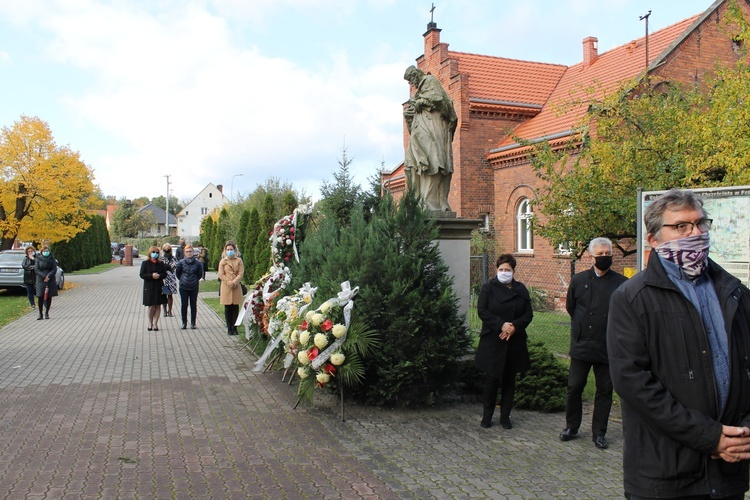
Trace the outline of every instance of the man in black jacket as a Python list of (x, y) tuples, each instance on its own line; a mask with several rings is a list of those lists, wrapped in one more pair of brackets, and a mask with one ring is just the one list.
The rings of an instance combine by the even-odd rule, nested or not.
[(592, 265), (590, 269), (576, 274), (571, 280), (566, 299), (566, 309), (571, 317), (570, 366), (567, 390), (566, 419), (566, 426), (560, 435), (561, 441), (568, 441), (577, 437), (582, 418), (582, 394), (586, 384), (589, 372), (593, 367), (596, 383), (596, 391), (592, 423), (592, 438), (596, 447), (604, 450), (609, 446), (605, 438), (612, 402), (613, 389), (609, 369), (606, 341), (606, 331), (610, 296), (626, 280), (624, 276), (610, 269), (612, 264), (612, 242), (606, 238), (595, 238), (589, 244), (588, 251)]
[(621, 399), (624, 437), (623, 460), (625, 494), (629, 499), (658, 498), (742, 499), (748, 488), (748, 463), (750, 452), (750, 291), (738, 280), (708, 258), (710, 220), (703, 208), (703, 201), (692, 192), (672, 190), (650, 204), (644, 215), (648, 243), (651, 249), (647, 268), (617, 289), (611, 299), (607, 335), (610, 366), (614, 387)]

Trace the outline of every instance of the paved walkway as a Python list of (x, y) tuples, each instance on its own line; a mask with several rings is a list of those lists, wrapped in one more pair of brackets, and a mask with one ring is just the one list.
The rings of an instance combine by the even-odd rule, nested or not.
[(38, 321), (32, 312), (0, 330), (0, 498), (205, 499), (246, 498), (576, 498), (621, 498), (621, 429), (618, 422), (610, 423), (609, 450), (596, 450), (589, 437), (562, 444), (557, 437), (564, 424), (564, 415), (514, 411), (514, 430), (479, 428), (480, 405), (461, 404), (434, 410), (389, 410), (346, 404), (346, 422), (340, 422), (337, 399), (320, 395), (312, 408), (294, 408), (295, 389), (280, 381), (280, 374), (252, 372), (254, 357), (239, 348), (239, 339), (226, 336), (223, 320), (199, 300), (198, 330), (179, 330), (180, 318), (161, 318), (159, 332), (148, 332), (136, 261), (135, 267), (119, 267), (98, 275), (66, 276), (74, 286), (55, 299), (48, 320)]

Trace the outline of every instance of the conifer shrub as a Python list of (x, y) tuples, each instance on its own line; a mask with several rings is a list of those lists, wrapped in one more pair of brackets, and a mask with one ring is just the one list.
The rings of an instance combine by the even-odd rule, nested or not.
[(316, 223), (309, 228), (304, 242), (300, 249), (300, 263), (294, 274), (293, 289), (308, 281), (319, 288), (316, 297), (329, 297), (340, 291), (340, 283), (347, 280), (361, 289), (355, 301), (354, 314), (378, 333), (379, 346), (363, 361), (366, 375), (362, 385), (347, 391), (367, 404), (400, 406), (431, 404), (458, 378), (458, 359), (465, 355), (469, 344), (469, 336), (458, 310), (458, 300), (452, 289), (452, 279), (436, 245), (437, 231), (433, 220), (427, 219), (414, 192), (408, 191), (397, 205), (387, 196), (368, 224), (360, 207), (353, 210), (348, 226), (342, 226), (341, 218), (325, 213), (316, 217)]
[(540, 341), (529, 341), (528, 345), (531, 363), (531, 370), (518, 375), (515, 397), (515, 407), (534, 411), (551, 412), (565, 410), (566, 398), (567, 368), (557, 360), (551, 350)]

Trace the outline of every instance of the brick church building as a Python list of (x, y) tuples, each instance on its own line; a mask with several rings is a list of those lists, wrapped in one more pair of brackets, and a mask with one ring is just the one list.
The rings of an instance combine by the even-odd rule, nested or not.
[[(527, 157), (529, 149), (518, 144), (512, 137), (535, 141), (549, 141), (551, 146), (569, 144), (575, 133), (575, 128), (586, 113), (585, 104), (574, 108), (563, 114), (559, 114), (560, 104), (572, 102), (576, 90), (599, 85), (605, 90), (614, 90), (623, 82), (648, 74), (662, 81), (702, 83), (718, 63), (725, 66), (733, 65), (740, 59), (743, 49), (722, 24), (730, 0), (716, 0), (706, 11), (648, 35), (648, 47), (645, 36), (603, 53), (598, 53), (597, 38), (589, 37), (582, 40), (582, 61), (572, 66), (518, 60), (449, 50), (449, 44), (441, 41), (440, 30), (434, 22), (429, 23), (424, 38), (424, 54), (416, 59), (418, 68), (438, 78), (453, 101), (459, 120), (453, 143), (454, 167), (449, 203), (459, 218), (484, 220), (484, 229), (495, 238), (497, 251), (514, 253), (518, 261), (519, 278), (527, 284), (545, 289), (552, 298), (564, 297), (571, 273), (570, 255), (539, 237), (535, 237), (529, 219), (541, 181), (535, 175)], [(403, 163), (393, 170), (382, 174), (382, 185), (398, 198), (406, 186)], [(739, 4), (748, 15), (750, 8), (747, 0), (739, 0)], [(408, 131), (404, 125), (404, 145), (408, 144)]]

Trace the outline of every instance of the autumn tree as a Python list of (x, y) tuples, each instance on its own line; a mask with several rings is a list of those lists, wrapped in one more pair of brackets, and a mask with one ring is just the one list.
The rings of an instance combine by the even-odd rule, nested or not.
[(139, 212), (131, 201), (123, 200), (113, 214), (113, 218), (110, 229), (113, 237), (117, 239), (132, 238), (140, 237), (157, 223), (155, 216), (150, 212), (145, 211)]
[(705, 86), (670, 84), (648, 80), (644, 83), (630, 82), (603, 97), (590, 99), (587, 103), (588, 111), (578, 130), (578, 136), (566, 146), (553, 149), (548, 143), (527, 144), (534, 148), (530, 160), (537, 176), (545, 182), (538, 192), (535, 231), (555, 245), (567, 242), (579, 257), (593, 237), (604, 236), (612, 239), (624, 255), (635, 253), (635, 245), (629, 244), (636, 236), (637, 190), (743, 185), (750, 183), (750, 107), (746, 102), (750, 91), (750, 72), (745, 65), (732, 68), (718, 70)]
[(92, 172), (80, 158), (80, 154), (65, 146), (58, 146), (47, 123), (36, 117), (23, 116), (10, 127), (3, 127), (0, 138), (0, 249), (10, 249), (15, 239), (56, 242), (69, 239), (88, 227), (87, 211), (97, 199)]

